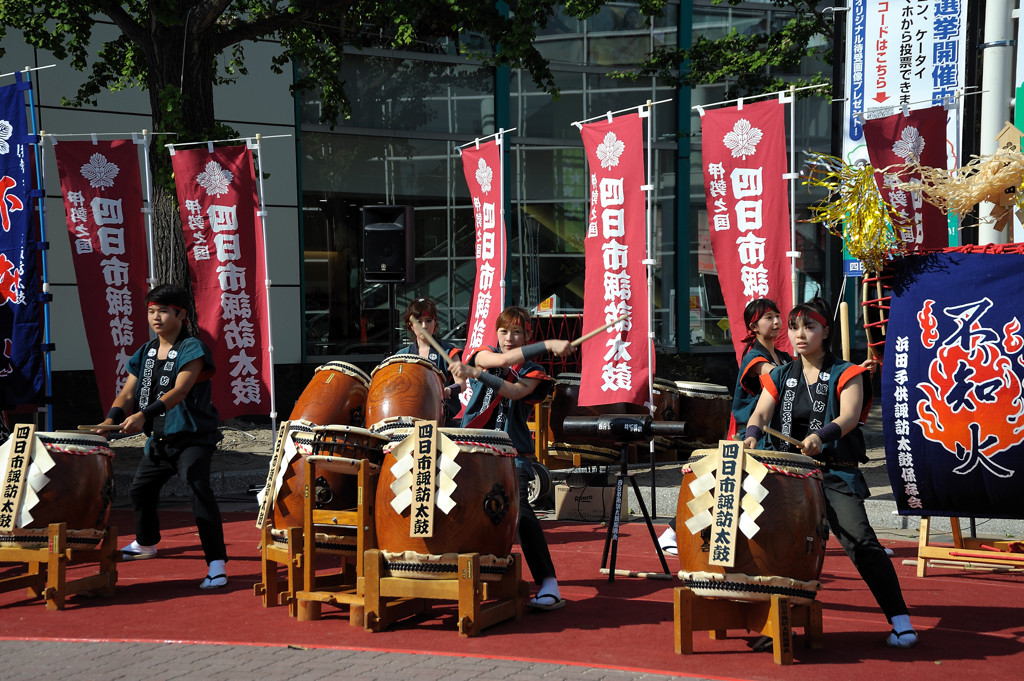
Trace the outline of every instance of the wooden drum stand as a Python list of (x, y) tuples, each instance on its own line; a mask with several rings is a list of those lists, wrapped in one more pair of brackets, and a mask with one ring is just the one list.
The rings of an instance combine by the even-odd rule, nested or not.
[(807, 647), (820, 650), (823, 646), (822, 605), (816, 600), (804, 605), (793, 604), (788, 597), (772, 594), (770, 602), (745, 602), (696, 596), (689, 588), (677, 587), (674, 591), (674, 644), (676, 654), (693, 654), (693, 632), (698, 631), (709, 631), (711, 639), (719, 640), (725, 638), (727, 629), (741, 629), (758, 632), (772, 639), (775, 664), (788, 665), (793, 663), (792, 628), (803, 627)]
[[(7, 592), (27, 586), (29, 597), (44, 597), (47, 610), (63, 610), (68, 596), (87, 592), (98, 596), (113, 596), (117, 580), (116, 557), (117, 529), (109, 526), (105, 531), (82, 530), (67, 530), (66, 523), (53, 523), (45, 530), (25, 530), (47, 545), (36, 548), (23, 546), (0, 546), (0, 562), (26, 563), (26, 572), (0, 580), (0, 592)], [(97, 571), (87, 577), (67, 580), (67, 566), (94, 561), (98, 566)], [(72, 544), (88, 544), (93, 548), (73, 548)]]

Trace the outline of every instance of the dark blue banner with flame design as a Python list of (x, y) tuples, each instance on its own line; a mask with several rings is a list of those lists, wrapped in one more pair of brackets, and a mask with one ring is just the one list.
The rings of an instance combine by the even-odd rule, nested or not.
[(36, 205), (42, 194), (33, 190), (33, 137), (29, 132), (26, 111), (25, 93), (30, 86), (18, 73), (16, 84), (0, 87), (0, 408), (8, 410), (27, 405), (41, 405), (45, 394), (42, 346), (42, 322), (40, 310), (36, 239)]
[(990, 518), (1024, 518), (1024, 340), (1022, 296), (1024, 292), (1024, 254), (943, 252), (905, 258), (894, 265), (893, 291), (882, 374), (882, 406), (887, 468), (899, 512), (908, 515), (972, 516)]

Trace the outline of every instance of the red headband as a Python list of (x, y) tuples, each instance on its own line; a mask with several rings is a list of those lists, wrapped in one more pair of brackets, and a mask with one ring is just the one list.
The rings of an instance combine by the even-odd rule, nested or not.
[(829, 325), (826, 319), (820, 314), (812, 310), (808, 310), (796, 316), (805, 316), (817, 322), (824, 327), (828, 327)]
[(173, 309), (177, 311), (185, 311), (185, 309), (179, 306), (173, 304), (167, 303), (161, 303), (154, 301), (149, 301), (148, 307), (158, 306), (156, 307), (168, 307)]

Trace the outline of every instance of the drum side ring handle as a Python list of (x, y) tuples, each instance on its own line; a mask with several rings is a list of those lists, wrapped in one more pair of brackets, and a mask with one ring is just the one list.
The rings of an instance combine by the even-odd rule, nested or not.
[(485, 496), (483, 502), (483, 510), (495, 527), (500, 524), (509, 510), (509, 498), (502, 483), (494, 483), (493, 487)]

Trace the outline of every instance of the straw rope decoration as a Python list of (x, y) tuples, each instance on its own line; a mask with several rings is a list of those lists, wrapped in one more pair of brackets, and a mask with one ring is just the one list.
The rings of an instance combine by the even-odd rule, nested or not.
[(978, 203), (989, 202), (998, 207), (991, 212), (999, 231), (1007, 224), (1012, 214), (1012, 209), (1024, 210), (1024, 196), (1017, 190), (1024, 178), (1024, 154), (1018, 151), (1002, 149), (993, 154), (980, 157), (975, 155), (969, 163), (954, 171), (914, 164), (908, 166), (908, 171), (920, 174), (921, 180), (897, 184), (899, 188), (911, 191), (922, 191), (923, 198), (947, 214), (955, 214), (962, 218), (971, 212)]
[(804, 186), (824, 188), (829, 193), (824, 201), (809, 208), (815, 222), (819, 222), (834, 235), (842, 238), (850, 254), (863, 262), (868, 270), (880, 270), (889, 259), (900, 250), (900, 243), (889, 224), (888, 205), (879, 193), (874, 177), (875, 169), (869, 164), (848, 164), (838, 157), (813, 153), (809, 157), (809, 168), (805, 173)]

